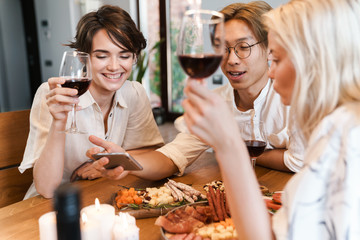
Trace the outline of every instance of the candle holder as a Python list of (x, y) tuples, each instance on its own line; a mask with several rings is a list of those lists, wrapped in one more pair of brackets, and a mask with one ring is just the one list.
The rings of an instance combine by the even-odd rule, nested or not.
[(48, 212), (44, 214), (40, 217), (38, 221), (39, 225), (40, 240), (57, 240), (56, 220), (56, 215), (55, 211), (51, 211), (53, 212)]
[(95, 199), (95, 203), (96, 204), (85, 207), (81, 210), (81, 216), (84, 212), (85, 213), (89, 221), (93, 221), (97, 223), (100, 228), (101, 235), (101, 239), (112, 239), (112, 232), (114, 224), (115, 218), (115, 209), (112, 205), (106, 204), (100, 204), (98, 198)]
[(115, 222), (113, 230), (113, 240), (139, 240), (139, 229), (136, 225), (136, 221), (134, 217), (127, 213), (122, 213), (120, 212), (118, 216), (115, 216)]

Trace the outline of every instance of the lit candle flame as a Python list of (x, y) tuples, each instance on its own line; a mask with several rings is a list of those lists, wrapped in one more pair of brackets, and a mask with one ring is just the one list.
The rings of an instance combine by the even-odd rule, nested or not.
[(96, 198), (95, 201), (95, 207), (99, 212), (100, 208), (100, 203), (98, 198)]
[(86, 214), (84, 213), (82, 213), (81, 218), (83, 223), (84, 223), (85, 225), (88, 220), (88, 218)]

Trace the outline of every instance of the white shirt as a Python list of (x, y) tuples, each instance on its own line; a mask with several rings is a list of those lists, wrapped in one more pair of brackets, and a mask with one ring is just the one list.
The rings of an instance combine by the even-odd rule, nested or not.
[[(144, 89), (140, 83), (133, 81), (126, 81), (122, 87), (116, 92), (111, 110), (108, 117), (108, 129), (106, 133), (102, 113), (100, 108), (93, 98), (90, 92), (88, 91), (80, 97), (79, 105), (83, 108), (77, 112), (77, 125), (79, 129), (87, 131), (89, 134), (67, 134), (65, 146), (65, 158), (63, 178), (62, 182), (67, 182), (75, 169), (87, 160), (86, 151), (90, 148), (95, 146), (88, 139), (89, 135), (94, 135), (122, 146), (126, 150), (155, 145), (163, 144), (164, 142), (154, 119), (149, 100)], [(35, 162), (40, 156), (43, 150), (47, 137), (52, 120), (52, 116), (49, 111), (46, 102), (46, 95), (49, 91), (48, 83), (43, 83), (39, 88), (35, 96), (32, 107), (30, 117), (30, 131), (22, 163), (19, 167), (20, 172), (24, 172), (27, 169), (33, 167)], [(25, 197), (26, 198), (33, 196), (37, 193), (33, 183)], [(71, 114), (69, 114), (66, 128), (69, 128), (71, 124)]]
[[(292, 132), (288, 128), (290, 108), (282, 104), (280, 97), (273, 88), (273, 81), (269, 79), (267, 84), (254, 102), (254, 108), (244, 112), (239, 110), (236, 106), (234, 98), (234, 90), (230, 84), (212, 90), (220, 95), (227, 103), (229, 107), (232, 111), (235, 119), (239, 123), (243, 121), (252, 119), (264, 121), (267, 134), (268, 144), (267, 149), (282, 148), (288, 149), (284, 153), (284, 164), (291, 170), (295, 172), (299, 171), (303, 164), (304, 144), (303, 138), (299, 136), (296, 128), (292, 126)], [(181, 118), (174, 123), (180, 132), (173, 141), (169, 143), (157, 150), (171, 159), (175, 163), (179, 170), (179, 174), (182, 174), (187, 166), (193, 163), (202, 152), (210, 147), (204, 143), (195, 136), (188, 133), (185, 123)]]
[(278, 239), (346, 239), (350, 240), (360, 239), (360, 150), (359, 146), (360, 140), (360, 103), (351, 103), (340, 107), (324, 118), (311, 135), (305, 157), (304, 166), (299, 173), (295, 174), (287, 184), (283, 198), (283, 206), (273, 217), (273, 229)]

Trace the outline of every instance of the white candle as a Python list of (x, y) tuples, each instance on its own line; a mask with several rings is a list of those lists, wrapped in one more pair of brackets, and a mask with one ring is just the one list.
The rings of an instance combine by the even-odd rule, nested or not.
[(100, 204), (98, 199), (96, 197), (95, 204), (96, 205), (91, 205), (86, 207), (81, 210), (81, 214), (84, 213), (87, 215), (89, 221), (95, 221), (99, 225), (101, 234), (101, 239), (105, 240), (110, 239), (111, 239), (112, 235), (112, 231), (114, 223), (115, 217), (115, 208), (112, 206), (108, 204)]
[(43, 214), (38, 220), (39, 224), (40, 240), (57, 240), (57, 236), (56, 219), (56, 214), (54, 211)]
[(115, 222), (113, 232), (113, 240), (139, 240), (139, 229), (136, 225), (136, 221), (134, 217), (133, 217), (127, 213), (121, 213), (120, 211), (119, 216), (115, 216)]
[(86, 214), (87, 213), (82, 213), (81, 218), (81, 239), (84, 240), (99, 240), (101, 235), (101, 231), (99, 224), (97, 220), (89, 220)]

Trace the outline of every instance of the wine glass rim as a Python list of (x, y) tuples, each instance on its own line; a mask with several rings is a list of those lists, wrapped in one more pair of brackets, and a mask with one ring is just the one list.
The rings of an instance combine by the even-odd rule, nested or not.
[(219, 17), (216, 19), (210, 19), (209, 22), (215, 23), (219, 23), (224, 21), (224, 14), (220, 12), (214, 10), (200, 9), (189, 9), (191, 10), (187, 10), (184, 15), (185, 16), (193, 15), (197, 13), (204, 14), (213, 15)]
[(89, 54), (88, 53), (76, 50), (69, 50), (65, 51), (66, 54), (70, 54), (75, 56), (80, 55), (89, 56)]

